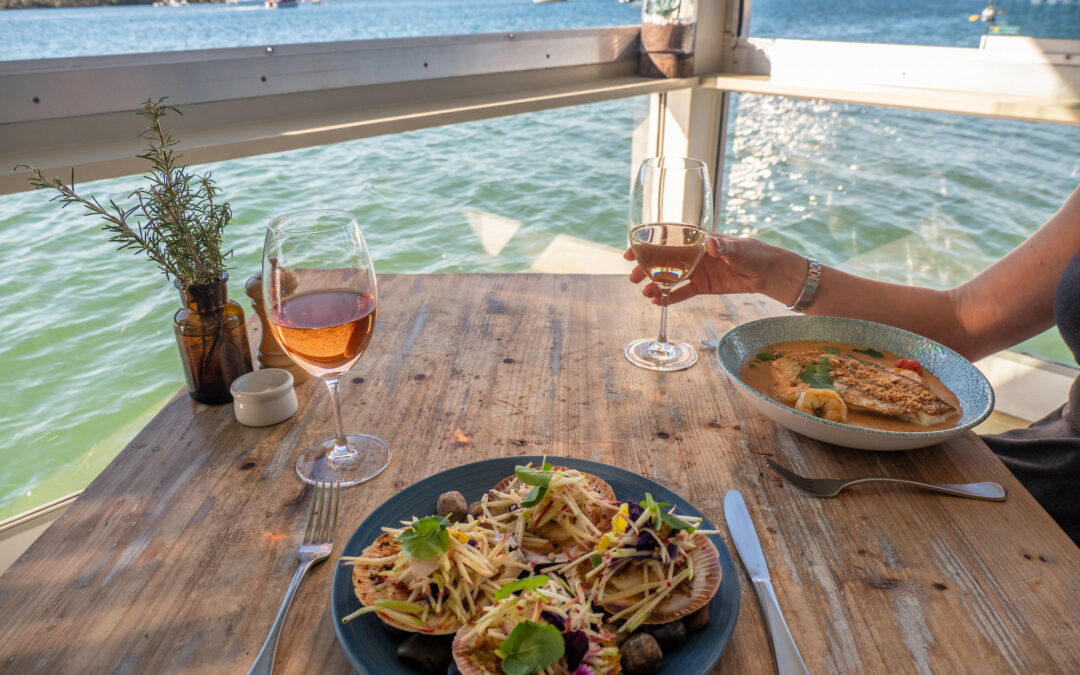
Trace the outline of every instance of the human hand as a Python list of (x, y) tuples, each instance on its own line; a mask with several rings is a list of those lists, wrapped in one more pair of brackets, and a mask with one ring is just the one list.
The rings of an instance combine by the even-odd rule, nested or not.
[[(806, 262), (804, 257), (776, 246), (755, 239), (716, 235), (709, 237), (706, 243), (706, 253), (687, 283), (673, 290), (669, 296), (669, 303), (676, 303), (701, 294), (764, 293), (790, 305), (806, 276)], [(655, 283), (649, 282), (642, 288), (642, 293), (656, 304), (660, 304), (661, 292)], [(630, 274), (631, 282), (638, 283), (648, 278), (640, 264)], [(633, 252), (629, 248), (624, 254), (625, 259), (634, 261)]]

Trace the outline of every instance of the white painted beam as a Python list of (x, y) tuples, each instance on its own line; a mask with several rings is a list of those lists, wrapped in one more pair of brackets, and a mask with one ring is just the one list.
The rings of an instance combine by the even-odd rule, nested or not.
[(704, 80), (703, 85), (725, 91), (734, 91), (1015, 119), (1080, 125), (1080, 41), (1039, 39), (1017, 36), (988, 36), (978, 48), (940, 47), (776, 39), (751, 39), (739, 41), (727, 71)]

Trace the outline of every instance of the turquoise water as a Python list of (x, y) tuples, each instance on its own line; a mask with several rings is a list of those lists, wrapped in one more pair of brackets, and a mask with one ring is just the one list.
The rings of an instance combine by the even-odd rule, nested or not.
[[(751, 234), (810, 253), (827, 263), (891, 281), (948, 287), (983, 269), (1036, 228), (1080, 181), (1080, 128), (744, 95), (737, 97), (727, 159), (724, 215), (729, 231)], [(235, 251), (230, 294), (247, 307), (242, 282), (257, 269), (265, 223), (274, 215), (301, 207), (333, 207), (357, 213), (380, 272), (518, 271), (528, 269), (553, 238), (562, 234), (621, 248), (624, 243), (632, 131), (647, 114), (647, 99), (629, 99), (387, 136), (208, 165), (235, 211), (225, 243)], [(49, 202), (46, 192), (0, 196), (0, 305), (6, 339), (0, 343), (0, 519), (84, 486), (183, 382), (169, 317), (177, 305), (177, 294), (146, 260), (115, 250), (94, 220)], [(608, 0), (577, 0), (536, 6), (529, 0), (328, 0), (285, 12), (246, 6), (134, 7), (0, 12), (0, 60), (311, 41), (635, 24), (641, 7)], [(966, 21), (983, 3), (921, 0), (904, 3), (756, 0), (751, 27), (754, 35), (975, 46), (983, 26)], [(1004, 4), (1011, 24), (1037, 36), (1080, 38), (1080, 5)], [(493, 256), (473, 229), (478, 219), (497, 220), (515, 233)], [(84, 191), (121, 200), (140, 179), (133, 177), (83, 184)], [(1058, 338), (1050, 333), (1024, 346), (1032, 353), (1072, 362)]]

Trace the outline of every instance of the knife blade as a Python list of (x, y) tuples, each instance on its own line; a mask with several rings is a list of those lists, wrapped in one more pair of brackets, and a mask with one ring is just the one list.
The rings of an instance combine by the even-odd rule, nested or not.
[(746, 569), (758, 598), (768, 631), (778, 673), (782, 675), (809, 673), (785, 621), (772, 585), (768, 569), (753, 522), (740, 492), (736, 490), (730, 490), (724, 496), (724, 516), (737, 551)]

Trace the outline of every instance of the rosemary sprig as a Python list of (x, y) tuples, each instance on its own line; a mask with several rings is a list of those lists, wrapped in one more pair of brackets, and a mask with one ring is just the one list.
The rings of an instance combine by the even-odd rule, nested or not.
[(84, 197), (76, 191), (73, 169), (69, 185), (57, 177), (49, 179), (39, 168), (27, 167), (33, 173), (29, 181), (35, 189), (51, 189), (58, 193), (49, 201), (58, 201), (65, 207), (71, 204), (82, 204), (88, 216), (101, 217), (103, 229), (112, 234), (109, 240), (119, 244), (118, 250), (133, 249), (144, 254), (181, 288), (213, 282), (223, 278), (227, 268), (225, 262), (233, 251), (222, 251), (222, 233), (233, 215), (228, 203), (218, 203), (215, 199), (220, 192), (209, 174), (191, 175), (178, 162), (180, 155), (172, 151), (177, 142), (162, 126), (162, 119), (171, 111), (181, 116), (179, 109), (164, 104), (165, 99), (148, 99), (137, 114), (147, 119), (150, 126), (139, 136), (147, 141), (147, 152), (137, 156), (148, 161), (152, 168), (144, 177), (150, 185), (135, 190), (127, 196), (137, 203), (124, 209), (111, 198), (105, 206), (94, 196)]

